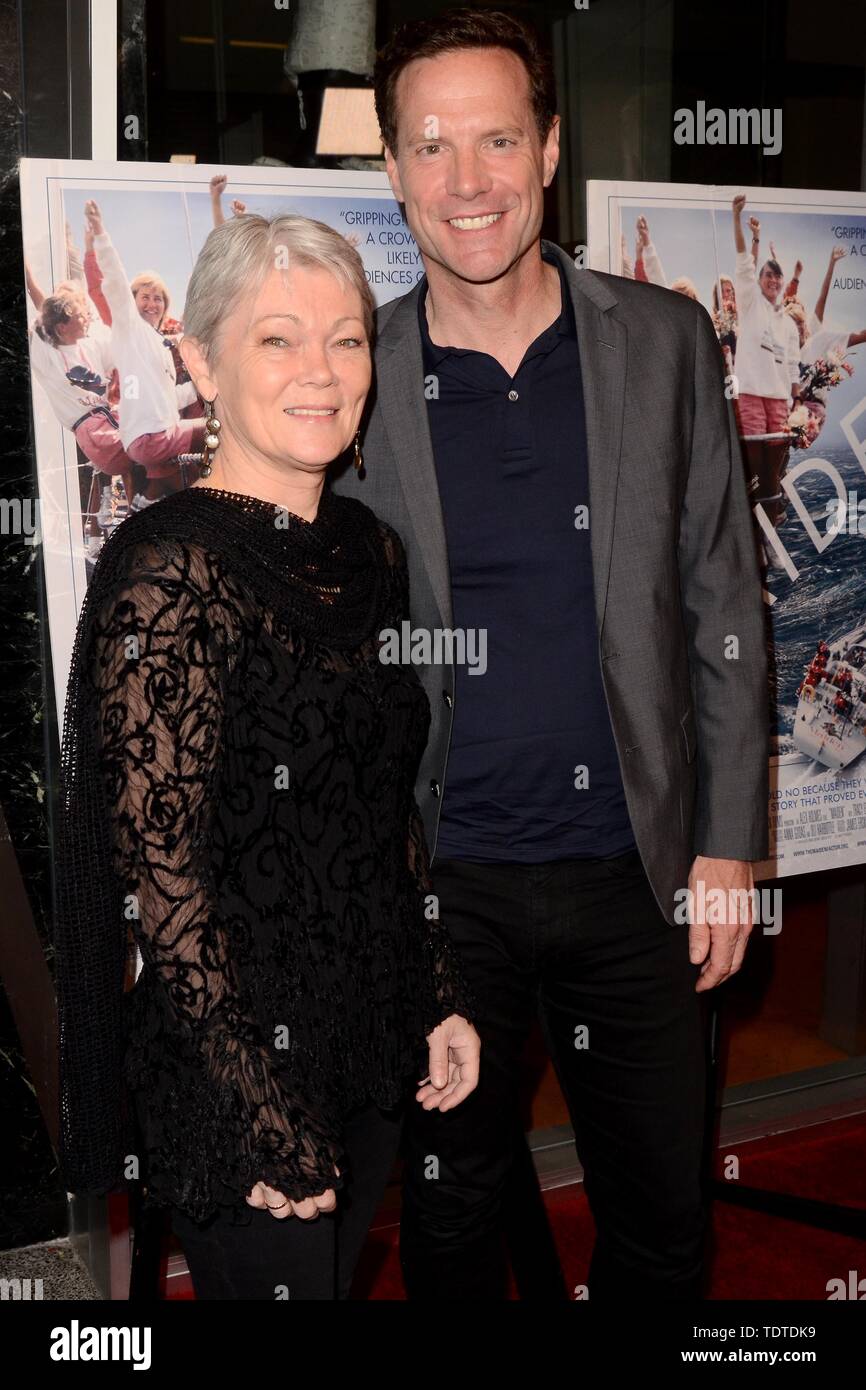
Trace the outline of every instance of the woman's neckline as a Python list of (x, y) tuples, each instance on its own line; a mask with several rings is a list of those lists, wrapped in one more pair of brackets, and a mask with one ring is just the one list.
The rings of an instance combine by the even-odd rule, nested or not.
[(211, 496), (225, 497), (244, 504), (253, 504), (268, 511), (272, 518), (277, 512), (281, 512), (307, 527), (314, 527), (322, 518), (328, 492), (325, 487), (320, 497), (316, 517), (310, 520), (295, 513), (281, 504), (253, 495), (205, 484), (207, 485), (191, 485), (183, 491), (190, 493), (205, 493)]

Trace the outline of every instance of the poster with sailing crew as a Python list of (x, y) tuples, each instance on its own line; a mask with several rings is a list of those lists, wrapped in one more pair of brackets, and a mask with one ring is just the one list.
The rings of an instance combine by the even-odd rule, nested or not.
[(771, 856), (755, 877), (781, 876), (866, 861), (866, 193), (593, 181), (587, 185), (588, 263), (592, 268), (647, 281), (700, 301), (712, 316), (725, 366), (725, 389), (733, 403), (768, 619)]
[(201, 247), (214, 224), (245, 212), (266, 215), (298, 213), (337, 228), (360, 253), (375, 300), (380, 304), (407, 292), (423, 274), (419, 254), (383, 171), (319, 170), (254, 165), (232, 168), (184, 164), (110, 163), (25, 159), (21, 163), (22, 222), (28, 314), (28, 332), (39, 495), (36, 516), (29, 516), (27, 540), (42, 542), (56, 697), (62, 711), (76, 624), (92, 568), (105, 540), (128, 516), (194, 481), (204, 436), (204, 410), (178, 352), (187, 282)]

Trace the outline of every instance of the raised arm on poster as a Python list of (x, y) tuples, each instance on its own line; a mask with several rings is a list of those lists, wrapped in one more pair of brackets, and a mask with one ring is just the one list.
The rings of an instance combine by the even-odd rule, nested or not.
[[(230, 214), (299, 212), (335, 227), (359, 250), (377, 303), (404, 293), (423, 275), (418, 252), (384, 172), (32, 160), (21, 162), (22, 215), (28, 291), (33, 325), (49, 300), (49, 316), (62, 327), (46, 339), (30, 337), (37, 462), (54, 675), (58, 707), (62, 708), (77, 618), (99, 546), (130, 513), (192, 480), (191, 468), (177, 459), (201, 451), (202, 411), (176, 351), (188, 279), (208, 232)], [(111, 385), (115, 364), (119, 374), (119, 391)], [(74, 246), (83, 245), (83, 266)]]

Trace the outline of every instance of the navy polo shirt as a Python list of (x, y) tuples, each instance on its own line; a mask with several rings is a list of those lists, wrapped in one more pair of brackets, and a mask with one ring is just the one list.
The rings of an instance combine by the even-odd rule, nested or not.
[(577, 509), (589, 506), (586, 433), (577, 334), (568, 285), (560, 265), (562, 297), (561, 314), (529, 347), (513, 377), (488, 353), (432, 344), (425, 315), (426, 282), (418, 300), (428, 413), (450, 565), (454, 628), (466, 633), (466, 661), (456, 664), (453, 723), (436, 852), (442, 858), (527, 862), (614, 855), (635, 847), (600, 671), (589, 531)]

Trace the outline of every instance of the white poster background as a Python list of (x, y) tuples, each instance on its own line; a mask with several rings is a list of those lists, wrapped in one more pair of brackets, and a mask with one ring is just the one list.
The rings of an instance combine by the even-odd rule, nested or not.
[[(83, 203), (93, 197), (100, 205), (110, 235), (130, 278), (144, 269), (156, 270), (166, 281), (171, 294), (170, 315), (182, 319), (186, 283), (211, 225), (209, 181), (215, 174), (227, 174), (228, 184), (222, 200), (225, 218), (232, 216), (231, 200), (242, 199), (249, 212), (271, 215), (293, 211), (318, 219), (356, 240), (377, 305), (405, 293), (424, 275), (419, 255), (384, 173), (290, 168), (25, 159), (20, 162), (24, 254), (37, 284), (46, 296), (68, 277), (66, 222), (80, 254), (84, 252)], [(57, 421), (40, 383), (31, 375), (39, 496), (39, 520), (43, 545), (51, 646), (58, 711), (62, 714), (76, 625), (87, 585), (75, 438)], [(28, 296), (28, 320), (31, 326), (37, 314)]]
[[(754, 510), (773, 557), (765, 576), (764, 599), (769, 608), (776, 684), (767, 704), (772, 729), (770, 771), (770, 859), (754, 869), (756, 878), (790, 875), (866, 861), (866, 753), (835, 770), (798, 750), (793, 732), (798, 713), (797, 687), (820, 639), (831, 645), (866, 622), (866, 505), (855, 514), (864, 517), (862, 531), (828, 534), (828, 508), (844, 498), (848, 513), (866, 497), (866, 344), (845, 350), (854, 374), (828, 393), (826, 425), (812, 447), (791, 451), (787, 472), (780, 481), (790, 504), (775, 527), (757, 503)], [(644, 215), (667, 284), (684, 275), (691, 280), (704, 307), (711, 311), (713, 284), (734, 273), (732, 200), (737, 193), (747, 194), (742, 226), (749, 247), (749, 215), (760, 219), (760, 264), (769, 257), (772, 241), (788, 282), (797, 259), (804, 263), (798, 295), (811, 313), (834, 245), (844, 248), (846, 257), (837, 261), (823, 323), (848, 334), (866, 329), (866, 193), (590, 180), (586, 186), (590, 268), (620, 275), (636, 255), (636, 218)]]

